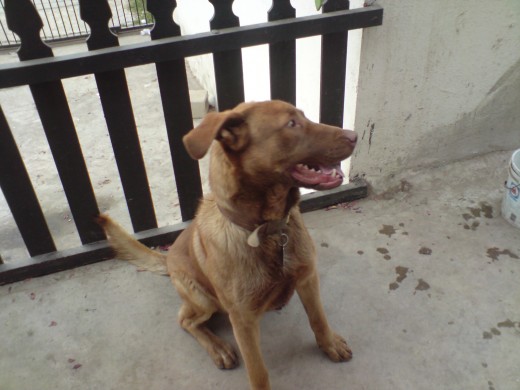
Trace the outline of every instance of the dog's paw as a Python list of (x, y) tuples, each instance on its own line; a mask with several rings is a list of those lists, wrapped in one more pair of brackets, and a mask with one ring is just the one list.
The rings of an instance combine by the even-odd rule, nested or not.
[(337, 362), (342, 362), (349, 361), (353, 355), (351, 350), (346, 341), (340, 336), (334, 333), (333, 332), (331, 339), (326, 343), (320, 344), (319, 346), (327, 355), (332, 361)]
[(220, 369), (232, 369), (237, 366), (239, 361), (238, 356), (233, 347), (227, 343), (220, 339), (221, 342), (214, 344), (211, 349), (210, 355), (214, 362), (216, 366)]

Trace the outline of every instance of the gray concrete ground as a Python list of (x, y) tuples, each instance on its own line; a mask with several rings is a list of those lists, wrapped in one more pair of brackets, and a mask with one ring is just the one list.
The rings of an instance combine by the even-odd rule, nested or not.
[[(332, 326), (349, 340), (355, 356), (351, 362), (339, 364), (330, 362), (316, 347), (301, 305), (296, 296), (283, 311), (268, 313), (262, 322), (262, 348), (274, 389), (427, 390), (435, 389), (520, 390), (520, 230), (507, 223), (499, 213), (509, 153), (500, 152), (425, 171), (403, 172), (386, 193), (335, 208), (306, 214), (305, 220), (317, 247), (324, 305)], [(180, 301), (167, 278), (136, 270), (132, 265), (114, 260), (6, 286), (0, 287), (0, 388), (6, 390), (59, 389), (247, 389), (245, 366), (229, 371), (219, 371), (199, 345), (175, 323)], [(211, 324), (215, 331), (235, 345), (227, 318), (219, 315)]]

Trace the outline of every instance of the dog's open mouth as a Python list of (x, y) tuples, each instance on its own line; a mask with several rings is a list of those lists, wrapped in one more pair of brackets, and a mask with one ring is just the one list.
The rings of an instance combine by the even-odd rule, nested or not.
[(292, 178), (296, 181), (299, 186), (320, 190), (325, 190), (334, 188), (338, 186), (342, 183), (345, 176), (340, 167), (340, 162), (335, 165), (329, 166), (298, 164), (290, 171)]

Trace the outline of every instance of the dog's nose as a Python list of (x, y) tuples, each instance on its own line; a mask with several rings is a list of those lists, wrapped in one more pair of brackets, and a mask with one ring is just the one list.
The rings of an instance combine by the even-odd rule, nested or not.
[(346, 139), (353, 144), (356, 144), (358, 137), (356, 132), (351, 130), (343, 130), (343, 134)]

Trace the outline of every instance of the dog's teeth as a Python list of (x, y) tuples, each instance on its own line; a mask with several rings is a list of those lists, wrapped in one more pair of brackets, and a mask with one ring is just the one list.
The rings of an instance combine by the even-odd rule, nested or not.
[(332, 177), (336, 177), (337, 175), (337, 170), (335, 169), (333, 169), (331, 175)]
[(319, 168), (316, 172), (321, 174), (322, 172)]

